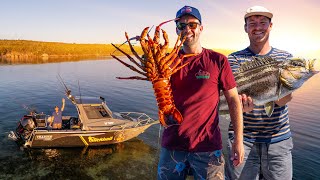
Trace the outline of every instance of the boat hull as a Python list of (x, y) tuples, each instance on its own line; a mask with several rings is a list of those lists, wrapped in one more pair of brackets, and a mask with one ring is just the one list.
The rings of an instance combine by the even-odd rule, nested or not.
[(71, 130), (34, 130), (29, 140), (25, 142), (24, 146), (30, 148), (41, 148), (64, 147), (74, 147), (95, 146), (99, 146), (118, 143), (126, 141), (138, 136), (142, 133), (154, 123), (153, 123), (137, 127), (120, 130), (97, 131), (93, 131)]

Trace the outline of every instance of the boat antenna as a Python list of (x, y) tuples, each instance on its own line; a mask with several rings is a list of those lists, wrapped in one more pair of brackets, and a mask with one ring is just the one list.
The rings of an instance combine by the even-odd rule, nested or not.
[(79, 79), (78, 81), (78, 87), (80, 98), (80, 102), (82, 105), (82, 102), (81, 93)]
[(61, 85), (64, 87), (66, 95), (69, 96), (71, 94), (71, 90), (67, 87), (59, 73), (58, 72), (58, 76), (57, 77)]
[(71, 95), (71, 91), (64, 82), (62, 78), (59, 73), (58, 74), (57, 78), (60, 83), (64, 88), (65, 89), (65, 93), (68, 99), (70, 99), (73, 104), (77, 104), (76, 103), (74, 96)]

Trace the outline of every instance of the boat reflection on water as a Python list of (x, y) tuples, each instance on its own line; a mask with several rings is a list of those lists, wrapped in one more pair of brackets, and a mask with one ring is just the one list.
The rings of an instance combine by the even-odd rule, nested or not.
[(82, 158), (89, 158), (87, 159), (99, 157), (107, 155), (112, 155), (110, 154), (121, 152), (125, 148), (125, 144), (123, 143), (117, 143), (119, 144), (114, 144), (102, 146), (95, 146), (91, 147), (87, 146), (82, 148), (81, 147), (75, 148), (69, 149), (71, 148), (60, 148), (40, 149), (24, 149), (25, 153), (29, 156), (30, 160), (40, 160), (38, 159), (45, 160), (53, 160), (59, 158), (60, 158), (60, 156), (70, 155), (69, 158), (71, 158), (71, 155), (74, 156)]
[(15, 178), (24, 178), (26, 173), (30, 179), (37, 178), (52, 178), (53, 176), (57, 179), (126, 179), (144, 179), (147, 177), (151, 179), (156, 179), (158, 156), (159, 151), (156, 149), (146, 144), (141, 140), (136, 138), (121, 143), (95, 147), (73, 148), (40, 149), (26, 149), (24, 154), (28, 157), (19, 157), (23, 161), (16, 159), (6, 163), (13, 163), (20, 167), (20, 169), (24, 169), (24, 172), (16, 171), (14, 175)]
[(96, 146), (92, 147), (88, 147), (88, 146), (83, 148), (81, 152), (81, 157), (86, 158), (93, 158), (102, 156), (106, 155), (110, 155), (114, 153), (118, 153), (124, 150), (125, 146), (124, 143), (120, 143), (116, 144), (113, 144), (102, 147)]

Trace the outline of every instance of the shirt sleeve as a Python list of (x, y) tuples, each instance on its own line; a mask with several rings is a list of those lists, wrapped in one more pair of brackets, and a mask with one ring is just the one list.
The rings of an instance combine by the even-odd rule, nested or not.
[(238, 71), (238, 70), (240, 66), (240, 65), (235, 55), (231, 54), (228, 56), (228, 61), (231, 67), (233, 73)]
[(220, 78), (220, 89), (222, 89), (224, 91), (234, 88), (237, 85), (235, 80), (233, 74), (231, 67), (226, 56), (222, 56), (221, 61), (221, 65)]

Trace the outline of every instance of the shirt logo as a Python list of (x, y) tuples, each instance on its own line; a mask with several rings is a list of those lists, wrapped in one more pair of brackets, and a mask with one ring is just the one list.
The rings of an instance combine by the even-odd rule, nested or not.
[(197, 79), (209, 79), (210, 77), (210, 73), (206, 71), (200, 70), (199, 69), (199, 73), (198, 71), (195, 75)]

